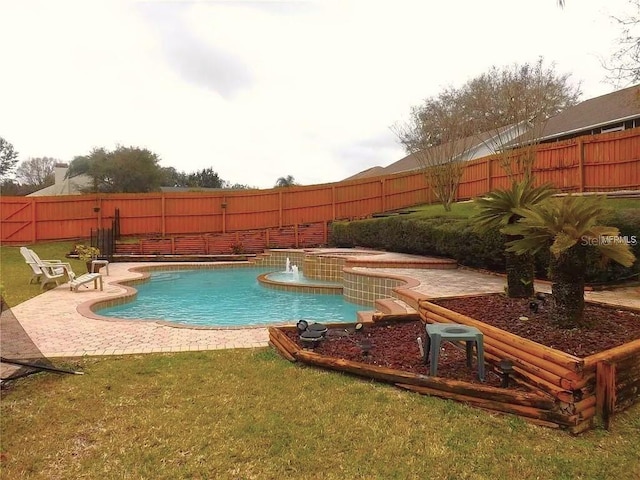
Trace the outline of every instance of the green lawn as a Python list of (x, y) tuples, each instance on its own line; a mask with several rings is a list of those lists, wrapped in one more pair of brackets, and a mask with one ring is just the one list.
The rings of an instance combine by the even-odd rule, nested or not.
[(640, 479), (640, 405), (616, 417), (611, 431), (595, 430), (575, 438), (561, 431), (530, 425), (515, 417), (492, 414), (457, 403), (419, 395), (337, 373), (292, 364), (266, 349), (87, 358), (61, 363), (85, 371), (83, 377), (40, 374), (13, 383), (0, 402), (2, 478), (85, 479), (421, 479)]
[[(37, 295), (42, 292), (38, 283), (28, 284), (32, 274), (32, 270), (26, 263), (19, 250), (18, 246), (6, 246), (0, 246), (0, 283), (3, 297), (9, 306), (14, 306)], [(48, 242), (30, 246), (38, 255), (42, 259), (55, 259), (69, 262), (74, 272), (79, 273), (86, 272), (86, 264), (76, 259), (68, 259), (64, 256), (74, 249), (75, 242)]]
[[(451, 212), (446, 212), (441, 204), (422, 205), (410, 208), (411, 214), (407, 215), (408, 218), (429, 218), (440, 217), (463, 218), (468, 218), (477, 212), (476, 207), (472, 201), (453, 203)], [(622, 209), (640, 209), (640, 199), (622, 198), (612, 198), (606, 200), (606, 205), (610, 208), (615, 210)]]

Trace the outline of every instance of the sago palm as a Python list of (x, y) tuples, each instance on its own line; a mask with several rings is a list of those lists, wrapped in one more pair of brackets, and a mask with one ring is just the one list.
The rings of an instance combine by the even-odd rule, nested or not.
[(533, 208), (526, 209), (518, 208), (513, 211), (522, 217), (517, 223), (505, 226), (502, 230), (505, 234), (520, 235), (520, 238), (508, 242), (508, 251), (518, 254), (534, 254), (541, 249), (549, 248), (551, 254), (549, 273), (552, 284), (552, 296), (550, 308), (550, 320), (559, 326), (565, 328), (587, 327), (583, 319), (584, 305), (584, 287), (587, 263), (586, 258), (589, 245), (597, 248), (603, 261), (610, 259), (628, 267), (634, 263), (635, 258), (628, 243), (620, 235), (617, 227), (598, 225), (598, 221), (607, 211), (603, 204), (604, 197), (585, 197), (567, 196), (562, 198), (552, 198)]
[[(521, 217), (515, 210), (521, 208), (531, 208), (548, 198), (555, 192), (549, 184), (533, 187), (533, 181), (529, 178), (512, 184), (510, 189), (501, 189), (490, 192), (484, 197), (475, 200), (476, 205), (481, 209), (473, 218), (476, 231), (484, 233), (493, 228), (501, 228), (515, 223)], [(534, 296), (534, 265), (533, 256), (527, 253), (520, 255), (507, 251), (505, 253), (507, 280), (507, 293), (508, 297), (523, 298)], [(507, 241), (517, 240), (518, 235), (508, 235)]]

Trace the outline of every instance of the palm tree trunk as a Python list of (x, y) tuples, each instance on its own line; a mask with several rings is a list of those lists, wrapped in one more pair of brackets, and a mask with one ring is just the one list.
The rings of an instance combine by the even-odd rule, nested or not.
[(507, 280), (507, 295), (511, 298), (531, 298), (534, 294), (534, 265), (533, 256), (530, 254), (517, 255), (514, 253), (506, 251), (505, 253)]
[(554, 323), (561, 328), (577, 328), (586, 327), (583, 316), (584, 310), (584, 291), (586, 267), (586, 250), (584, 246), (575, 245), (556, 258), (552, 255), (550, 262), (550, 276), (552, 283), (552, 296), (550, 308), (550, 321)]

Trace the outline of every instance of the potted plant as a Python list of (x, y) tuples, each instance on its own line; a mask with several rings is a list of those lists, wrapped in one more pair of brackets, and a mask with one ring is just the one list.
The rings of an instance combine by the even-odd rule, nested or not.
[(100, 254), (99, 248), (82, 244), (80, 244), (75, 246), (75, 252), (79, 260), (85, 262), (88, 272), (91, 272), (91, 264), (92, 260), (96, 259)]

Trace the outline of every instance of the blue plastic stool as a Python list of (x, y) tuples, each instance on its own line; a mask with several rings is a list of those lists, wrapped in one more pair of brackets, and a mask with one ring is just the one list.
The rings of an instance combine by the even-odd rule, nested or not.
[(478, 374), (480, 380), (484, 381), (485, 377), (484, 366), (484, 359), (483, 336), (482, 332), (478, 328), (457, 324), (426, 324), (425, 326), (427, 335), (424, 356), (425, 363), (429, 360), (430, 368), (430, 375), (437, 376), (437, 367), (440, 350), (440, 345), (442, 341), (466, 341), (466, 355), (468, 368), (472, 366), (473, 346), (475, 342), (477, 354)]

